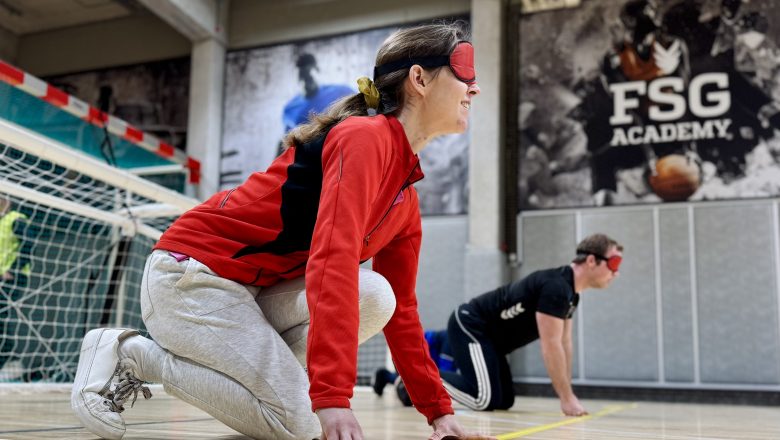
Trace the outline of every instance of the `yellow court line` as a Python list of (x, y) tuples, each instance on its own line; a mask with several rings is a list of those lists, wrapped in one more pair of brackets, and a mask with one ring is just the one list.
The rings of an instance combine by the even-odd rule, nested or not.
[(590, 414), (585, 416), (570, 418), (561, 421), (529, 428), (511, 433), (502, 434), (495, 436), (499, 440), (508, 440), (523, 437), (532, 434), (571, 424), (583, 422), (589, 420), (598, 418), (628, 409), (637, 407), (636, 403), (625, 405), (612, 405), (608, 406), (594, 414)]

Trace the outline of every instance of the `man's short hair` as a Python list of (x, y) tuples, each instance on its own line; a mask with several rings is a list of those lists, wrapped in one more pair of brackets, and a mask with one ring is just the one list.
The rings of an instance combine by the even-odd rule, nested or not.
[(572, 262), (576, 264), (580, 264), (584, 262), (588, 255), (596, 255), (605, 256), (609, 249), (614, 246), (618, 251), (623, 252), (623, 246), (615, 240), (604, 234), (600, 233), (595, 233), (584, 238), (578, 245), (576, 249), (576, 255)]

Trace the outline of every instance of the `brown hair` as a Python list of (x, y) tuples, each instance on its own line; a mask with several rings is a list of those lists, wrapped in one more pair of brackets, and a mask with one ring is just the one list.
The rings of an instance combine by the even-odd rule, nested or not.
[[(464, 21), (457, 21), (450, 23), (438, 23), (423, 25), (402, 29), (389, 36), (378, 50), (375, 62), (376, 66), (407, 58), (448, 55), (460, 41), (468, 41), (469, 37)], [(312, 116), (310, 121), (291, 130), (284, 139), (284, 145), (289, 146), (293, 144), (302, 145), (324, 134), (332, 127), (350, 116), (369, 115), (368, 108), (362, 92), (339, 99), (321, 114)], [(376, 114), (394, 114), (404, 105), (404, 84), (408, 74), (408, 68), (383, 74), (373, 79), (374, 83), (380, 94), (380, 101)], [(437, 67), (425, 70), (437, 70), (442, 68)]]
[(603, 256), (607, 253), (610, 248), (614, 246), (618, 251), (623, 252), (623, 246), (615, 240), (602, 233), (595, 233), (584, 238), (578, 245), (576, 251), (576, 257), (571, 261), (576, 264), (581, 264), (586, 260), (587, 256), (593, 254)]

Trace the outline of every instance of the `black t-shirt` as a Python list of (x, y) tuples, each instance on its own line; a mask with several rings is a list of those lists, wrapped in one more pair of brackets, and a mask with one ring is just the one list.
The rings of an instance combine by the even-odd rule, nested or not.
[(537, 271), (520, 280), (473, 298), (467, 305), (485, 325), (485, 333), (494, 341), (496, 348), (504, 353), (508, 353), (539, 338), (536, 320), (536, 311), (563, 319), (571, 319), (579, 301), (579, 295), (574, 290), (574, 275), (571, 266), (563, 266), (558, 268)]

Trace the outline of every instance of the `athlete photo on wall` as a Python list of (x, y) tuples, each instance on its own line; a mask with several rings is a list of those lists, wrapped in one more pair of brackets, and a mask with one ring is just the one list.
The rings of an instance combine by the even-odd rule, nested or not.
[[(519, 209), (535, 209), (770, 197), (780, 196), (780, 29), (770, 18), (780, 15), (780, 3), (769, 0), (591, 0), (573, 8), (530, 14), (521, 17), (518, 31), (520, 64), (518, 93)], [(537, 45), (538, 38), (548, 39), (549, 45)]]
[[(334, 102), (346, 96), (357, 93), (357, 78), (364, 76), (372, 77), (374, 68), (373, 57), (382, 42), (398, 28), (394, 26), (296, 42), (230, 51), (226, 60), (224, 121), (220, 189), (230, 188), (243, 181), (253, 172), (267, 167), (286, 147), (281, 141), (292, 128), (307, 121), (311, 115), (321, 112)], [(419, 197), (422, 215), (446, 215), (467, 213), (467, 193), (469, 132), (461, 134), (437, 137), (419, 156), (426, 177), (415, 184)]]

